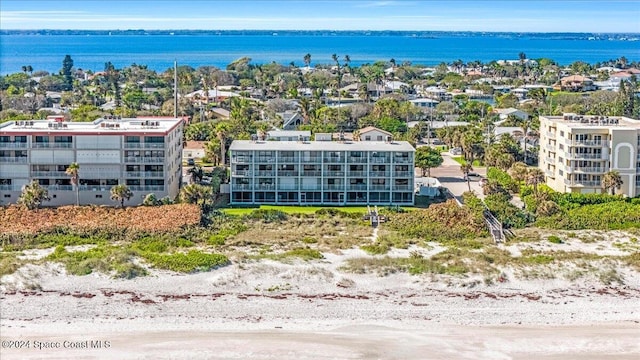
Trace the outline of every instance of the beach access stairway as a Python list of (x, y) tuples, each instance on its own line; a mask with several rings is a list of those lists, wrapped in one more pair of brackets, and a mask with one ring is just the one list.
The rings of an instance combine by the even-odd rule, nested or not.
[[(502, 224), (490, 211), (485, 205), (483, 213), (483, 217), (486, 224), (491, 235), (496, 244), (505, 242), (508, 235), (513, 235), (509, 230), (503, 228)], [(459, 206), (464, 206), (460, 199), (456, 197), (449, 189), (445, 188), (445, 193), (448, 198), (453, 198)]]

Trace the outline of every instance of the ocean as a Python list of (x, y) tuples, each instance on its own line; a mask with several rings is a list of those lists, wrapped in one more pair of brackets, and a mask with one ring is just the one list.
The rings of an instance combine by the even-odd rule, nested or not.
[(417, 33), (407, 32), (336, 32), (239, 32), (222, 33), (208, 32), (178, 33), (162, 32), (150, 34), (131, 34), (98, 32), (51, 34), (40, 32), (27, 34), (4, 31), (0, 34), (0, 75), (19, 72), (22, 66), (31, 65), (34, 70), (57, 72), (61, 69), (63, 58), (68, 54), (73, 58), (75, 67), (87, 70), (100, 71), (104, 69), (104, 64), (110, 61), (118, 68), (137, 64), (146, 65), (155, 71), (163, 71), (173, 66), (173, 61), (194, 67), (209, 65), (223, 68), (233, 60), (243, 57), (250, 57), (255, 64), (274, 62), (285, 64), (293, 62), (298, 66), (304, 66), (303, 56), (307, 53), (311, 54), (312, 65), (332, 63), (331, 55), (335, 53), (342, 59), (346, 55), (350, 56), (352, 66), (395, 59), (398, 64), (407, 61), (415, 64), (436, 65), (441, 62), (450, 62), (460, 59), (466, 62), (476, 60), (484, 62), (503, 59), (518, 59), (519, 53), (524, 52), (528, 58), (550, 58), (563, 65), (578, 61), (592, 63), (625, 57), (630, 61), (640, 61), (640, 42), (637, 38), (620, 36), (583, 34), (448, 33), (444, 32)]

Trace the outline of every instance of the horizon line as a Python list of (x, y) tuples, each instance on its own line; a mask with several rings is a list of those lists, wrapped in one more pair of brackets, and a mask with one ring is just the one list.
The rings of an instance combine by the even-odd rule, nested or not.
[(0, 29), (0, 32), (13, 31), (247, 31), (300, 32), (304, 32), (325, 31), (338, 33), (341, 32), (388, 32), (427, 32), (446, 33), (455, 32), (478, 33), (494, 33), (492, 34), (507, 33), (534, 34), (629, 34), (640, 35), (640, 32), (614, 31), (582, 31), (578, 32), (570, 31), (500, 31), (478, 30), (397, 30), (392, 29), (380, 30), (358, 29), (343, 29), (339, 30), (325, 29), (235, 29), (168, 29), (146, 29), (142, 28), (136, 29), (132, 28), (126, 29), (66, 29), (44, 28), (35, 28), (31, 29)]

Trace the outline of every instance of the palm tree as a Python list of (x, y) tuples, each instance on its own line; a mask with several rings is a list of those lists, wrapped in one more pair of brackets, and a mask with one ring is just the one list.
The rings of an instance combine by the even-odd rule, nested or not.
[(220, 122), (215, 129), (216, 136), (220, 143), (220, 149), (221, 157), (220, 155), (221, 162), (223, 167), (226, 167), (226, 138), (230, 128), (229, 124), (225, 122)]
[(517, 126), (521, 128), (523, 132), (523, 138), (524, 146), (523, 153), (524, 151), (523, 161), (526, 165), (527, 161), (527, 135), (530, 129), (531, 125), (531, 121), (532, 120), (527, 117), (526, 119), (516, 118), (516, 122)]
[(65, 173), (70, 176), (70, 178), (71, 184), (75, 186), (76, 194), (76, 206), (79, 206), (79, 171), (80, 167), (78, 163), (77, 162), (73, 162), (66, 168)]
[(526, 183), (528, 185), (532, 185), (534, 189), (534, 193), (537, 199), (538, 195), (538, 184), (544, 183), (545, 181), (545, 176), (542, 170), (538, 168), (532, 168), (527, 172)]
[(462, 164), (461, 163), (460, 170), (463, 174), (465, 179), (466, 179), (468, 186), (469, 193), (471, 191), (470, 184), (470, 180), (468, 175), (472, 170), (473, 172), (473, 168), (471, 163), (466, 162)]
[(623, 184), (623, 180), (618, 171), (609, 171), (603, 175), (602, 186), (605, 191), (611, 190), (611, 195), (615, 195), (615, 190), (621, 188)]
[(200, 183), (204, 177), (204, 173), (203, 169), (199, 166), (192, 166), (188, 171), (188, 172), (191, 176), (191, 182), (194, 183)]
[(124, 202), (128, 200), (133, 197), (133, 193), (126, 184), (120, 184), (112, 187), (110, 191), (111, 194), (110, 199), (119, 202), (122, 208), (124, 207)]
[(17, 203), (25, 206), (27, 209), (32, 210), (36, 209), (40, 206), (42, 202), (51, 200), (48, 194), (48, 190), (39, 185), (39, 184), (35, 179), (32, 182), (26, 185), (22, 188), (22, 192), (19, 198)]
[(213, 188), (209, 186), (206, 186), (198, 184), (190, 184), (183, 187), (180, 192), (179, 197), (181, 202), (185, 203), (203, 205), (213, 203)]
[(308, 53), (304, 56), (304, 62), (306, 67), (310, 67), (311, 61), (311, 55), (312, 54)]
[(526, 180), (528, 171), (529, 171), (527, 165), (521, 162), (517, 162), (510, 166), (509, 173), (513, 179), (519, 182), (524, 181)]

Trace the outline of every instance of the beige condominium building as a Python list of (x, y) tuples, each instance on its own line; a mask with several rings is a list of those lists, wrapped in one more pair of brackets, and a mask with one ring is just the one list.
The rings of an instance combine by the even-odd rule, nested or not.
[(45, 206), (76, 204), (76, 190), (65, 171), (72, 162), (79, 163), (79, 204), (114, 205), (110, 197), (110, 190), (114, 185), (125, 184), (131, 189), (134, 195), (126, 204), (140, 204), (147, 194), (154, 193), (158, 198), (167, 197), (173, 198), (178, 195), (181, 179), (181, 161), (183, 120), (175, 118), (140, 118), (122, 119), (115, 117), (105, 117), (92, 122), (65, 122), (60, 120), (12, 121), (0, 125), (0, 200), (3, 204), (16, 203), (24, 185), (34, 180), (48, 190), (51, 201), (45, 202)]
[(414, 157), (415, 149), (406, 141), (331, 141), (329, 136), (327, 141), (262, 141), (258, 140), (234, 141), (230, 147), (231, 175), (230, 188), (232, 204), (296, 204), (341, 205), (385, 204), (412, 205), (414, 201)]
[(540, 145), (539, 160), (540, 168), (545, 172), (547, 185), (559, 192), (596, 193), (603, 193), (602, 183), (603, 175), (610, 171), (618, 171), (623, 181), (622, 188), (615, 192), (631, 197), (640, 196), (640, 121), (625, 117), (615, 117), (566, 114), (562, 116), (540, 116)]

